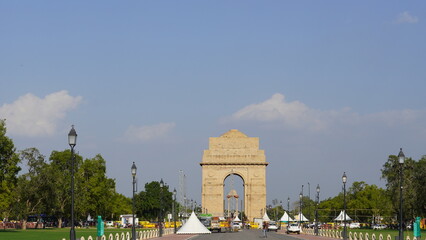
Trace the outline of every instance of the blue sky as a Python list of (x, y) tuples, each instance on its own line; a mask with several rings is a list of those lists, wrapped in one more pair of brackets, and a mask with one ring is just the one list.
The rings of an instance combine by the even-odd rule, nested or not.
[(426, 109), (426, 47), (426, 4), (422, 1), (326, 1), (130, 1), (125, 3), (117, 1), (2, 1), (0, 7), (0, 117), (7, 119), (8, 134), (18, 148), (37, 147), (47, 156), (54, 150), (69, 149), (66, 136), (73, 123), (78, 134), (77, 152), (89, 159), (99, 153), (106, 159), (108, 176), (116, 179), (118, 192), (131, 196), (130, 168), (133, 161), (137, 163), (139, 184), (163, 178), (171, 187), (178, 187), (178, 175), (180, 168), (187, 174), (187, 194), (199, 202), (201, 198), (201, 161), (203, 150), (208, 148), (208, 137), (217, 137), (231, 129), (237, 129), (252, 137), (258, 137), (270, 164), (267, 169), (268, 203), (275, 199), (296, 199), (303, 185), (311, 184), (311, 195), (316, 184), (321, 184), (321, 198), (335, 196), (341, 189), (341, 176), (346, 170), (349, 184), (358, 180), (384, 187), (384, 181), (380, 180), (380, 170), (390, 154), (396, 154), (402, 146), (406, 155), (418, 159), (424, 154)]

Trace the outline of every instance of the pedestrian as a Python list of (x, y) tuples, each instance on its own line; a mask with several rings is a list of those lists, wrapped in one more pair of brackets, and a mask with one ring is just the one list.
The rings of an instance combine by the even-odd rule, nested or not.
[(264, 220), (262, 225), (263, 231), (263, 237), (266, 238), (267, 238), (267, 235), (268, 223), (265, 221)]

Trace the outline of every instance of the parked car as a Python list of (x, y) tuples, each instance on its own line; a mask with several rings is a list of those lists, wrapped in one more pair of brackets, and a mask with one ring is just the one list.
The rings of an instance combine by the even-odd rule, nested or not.
[(292, 224), (290, 224), (287, 229), (287, 234), (294, 233), (300, 234), (301, 230), (300, 226), (298, 224), (294, 223)]
[(373, 230), (377, 230), (386, 229), (387, 227), (387, 225), (383, 224), (377, 224), (373, 226)]
[(351, 229), (360, 228), (360, 223), (356, 222), (354, 222), (350, 224), (349, 227)]
[(277, 232), (278, 228), (278, 227), (275, 221), (270, 221), (268, 227), (268, 231), (273, 231)]

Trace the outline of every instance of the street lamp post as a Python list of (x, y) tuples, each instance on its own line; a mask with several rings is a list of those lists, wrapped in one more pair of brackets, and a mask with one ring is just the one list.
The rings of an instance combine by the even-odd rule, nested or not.
[(162, 219), (163, 203), (163, 189), (164, 183), (162, 179), (161, 178), (160, 185), (160, 211), (159, 228), (159, 235), (161, 238), (163, 234), (162, 223)]
[(177, 229), (176, 224), (175, 208), (176, 196), (177, 192), (175, 188), (174, 187), (173, 195), (174, 199), (173, 204), (173, 212), (174, 228), (174, 233), (176, 234)]
[(299, 195), (300, 203), (299, 201), (300, 206), (299, 221), (300, 228), (302, 226), (301, 221), (302, 223), (302, 215), (303, 217), (302, 208), (302, 202), (303, 194), (302, 191)]
[(316, 188), (317, 196), (316, 195), (316, 200), (315, 217), (315, 235), (317, 235), (317, 237), (319, 233), (318, 226), (318, 210), (319, 200), (320, 188), (319, 183)]
[(77, 134), (74, 128), (73, 124), (72, 127), (68, 135), (68, 142), (71, 148), (71, 225), (70, 236), (70, 240), (75, 240), (76, 236), (74, 224), (74, 167), (75, 163), (74, 154), (74, 147), (76, 146)]
[(345, 173), (345, 171), (342, 177), (343, 186), (344, 194), (344, 225), (343, 236), (343, 240), (346, 240), (347, 238), (347, 234), (346, 217), (346, 187), (347, 177)]
[(398, 157), (400, 168), (400, 203), (399, 230), (399, 240), (403, 240), (403, 190), (403, 165), (405, 160), (405, 156), (403, 152), (402, 153), (402, 148), (400, 148), (400, 153), (399, 151)]
[(287, 203), (287, 208), (288, 212), (287, 213), (288, 216), (287, 221), (288, 219), (287, 224), (287, 229), (289, 226), (289, 220), (290, 206), (289, 208), (290, 202), (290, 197), (288, 197), (287, 201), (288, 205)]
[(132, 240), (136, 240), (135, 219), (135, 197), (136, 187), (135, 189), (136, 181), (136, 176), (137, 168), (135, 164), (135, 162), (134, 161), (131, 167), (132, 181), (133, 191), (132, 196)]
[(311, 206), (310, 199), (311, 201), (310, 190), (310, 184), (308, 181), (308, 195), (309, 199), (308, 204), (308, 218), (310, 222), (311, 218), (311, 214), (310, 209), (311, 211)]

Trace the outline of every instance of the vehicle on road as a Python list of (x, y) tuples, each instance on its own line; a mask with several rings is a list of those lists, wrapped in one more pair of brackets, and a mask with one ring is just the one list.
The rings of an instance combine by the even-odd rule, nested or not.
[(273, 231), (277, 232), (278, 228), (277, 223), (274, 221), (270, 221), (268, 227), (268, 231)]
[(294, 223), (292, 225), (291, 223), (288, 227), (286, 232), (288, 233), (286, 234), (295, 233), (300, 234), (301, 230), (300, 226), (298, 224)]
[(380, 230), (388, 228), (387, 227), (387, 225), (383, 224), (377, 224), (373, 226), (373, 230)]
[(351, 229), (355, 229), (360, 228), (360, 223), (356, 222), (354, 222), (350, 224), (349, 227)]

